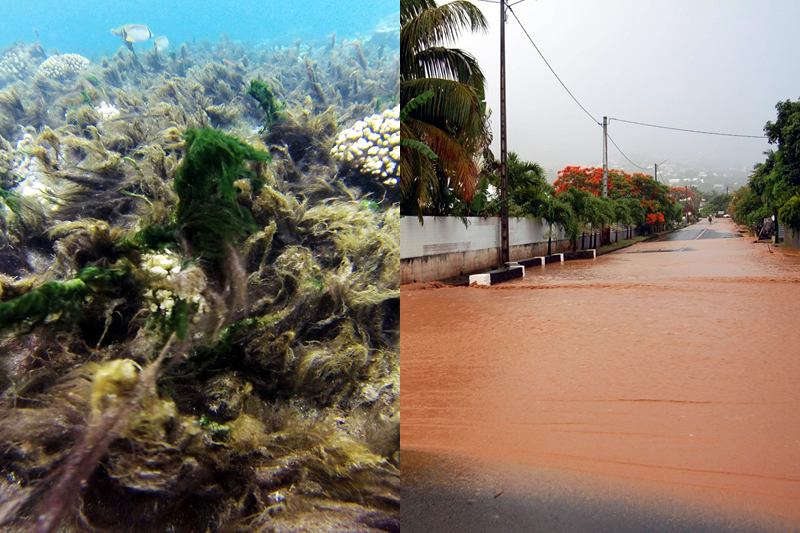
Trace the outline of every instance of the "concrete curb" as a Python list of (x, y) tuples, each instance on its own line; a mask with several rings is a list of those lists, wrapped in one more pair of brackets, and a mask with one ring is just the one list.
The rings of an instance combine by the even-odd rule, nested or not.
[(469, 276), (469, 284), (472, 285), (474, 283), (481, 286), (489, 286), (506, 281), (524, 277), (524, 267), (520, 265), (510, 265), (509, 268), (505, 268), (479, 274), (474, 274)]
[(597, 249), (586, 249), (582, 250), (573, 252), (566, 252), (563, 259), (568, 260), (591, 259), (595, 259), (597, 255)]
[(646, 242), (666, 236), (683, 228), (678, 228), (658, 234), (651, 235), (644, 239), (636, 242), (622, 245), (612, 249), (602, 250), (591, 249), (553, 254), (549, 256), (539, 256), (508, 263), (509, 267), (478, 274), (468, 275), (468, 281), (463, 281), (453, 284), (453, 286), (467, 286), (473, 283), (482, 286), (489, 286), (525, 276), (525, 269), (568, 260), (589, 259), (626, 248), (642, 242)]

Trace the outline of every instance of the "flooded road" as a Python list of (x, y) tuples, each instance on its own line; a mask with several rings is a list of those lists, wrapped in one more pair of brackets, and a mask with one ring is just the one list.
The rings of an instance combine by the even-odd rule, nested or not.
[(437, 470), (438, 454), (464, 458), (464, 467), (497, 463), (499, 471), (514, 466), (583, 473), (643, 491), (649, 490), (726, 510), (770, 516), (800, 527), (800, 254), (777, 250), (739, 235), (730, 221), (719, 219), (713, 224), (700, 223), (675, 233), (665, 240), (643, 243), (594, 259), (527, 269), (525, 278), (490, 288), (401, 289), (402, 424), (403, 480)]

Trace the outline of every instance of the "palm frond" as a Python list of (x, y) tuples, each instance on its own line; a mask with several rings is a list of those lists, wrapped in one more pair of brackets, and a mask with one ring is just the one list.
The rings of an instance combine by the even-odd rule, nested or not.
[(409, 61), (401, 73), (401, 80), (420, 78), (424, 77), (452, 79), (477, 88), (484, 88), (485, 77), (475, 57), (470, 53), (460, 49), (440, 47), (432, 47), (414, 54), (413, 61)]
[[(417, 2), (423, 9), (409, 10), (408, 5), (415, 2), (401, 2), (401, 28), (400, 43), (404, 54), (415, 54), (426, 48), (454, 42), (459, 38), (463, 30), (475, 31), (487, 31), (488, 23), (479, 8), (470, 2), (459, 0), (431, 8), (429, 2)], [(402, 4), (407, 4), (404, 10)]]
[(481, 95), (471, 86), (452, 80), (440, 78), (423, 78), (401, 82), (401, 104), (431, 89), (435, 91), (435, 95), (411, 112), (408, 116), (434, 124), (441, 129), (445, 130), (469, 145), (469, 148), (476, 150), (484, 144), (488, 134), (487, 124), (483, 113)]
[(405, 125), (413, 132), (415, 137), (425, 144), (438, 156), (437, 167), (444, 173), (455, 192), (463, 197), (466, 202), (471, 200), (478, 182), (479, 170), (477, 163), (470, 151), (466, 150), (462, 143), (443, 130), (423, 121), (407, 118)]
[(484, 91), (485, 78), (475, 58), (463, 50), (448, 48), (464, 31), (485, 31), (488, 25), (480, 10), (471, 2), (459, 0), (438, 6), (434, 0), (400, 0), (401, 41), (401, 161), (400, 165), (401, 213), (445, 215), (465, 213), (478, 185), (479, 171), (478, 160), (491, 139), (485, 112)]

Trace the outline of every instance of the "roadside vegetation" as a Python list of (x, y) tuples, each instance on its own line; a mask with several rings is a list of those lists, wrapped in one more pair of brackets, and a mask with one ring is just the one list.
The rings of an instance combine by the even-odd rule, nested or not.
[(401, 164), (400, 169), (401, 215), (426, 216), (462, 216), (466, 214), (479, 186), (481, 159), (491, 140), (484, 101), (484, 76), (474, 57), (465, 51), (450, 47), (463, 31), (485, 31), (488, 23), (478, 8), (470, 2), (456, 1), (438, 6), (435, 0), (400, 0), (401, 33), (400, 89), (401, 107)]
[[(580, 235), (601, 235), (598, 245), (608, 242), (609, 230), (613, 225), (619, 231), (645, 226), (649, 234), (666, 230), (681, 219), (686, 209), (696, 214), (699, 208), (695, 206), (697, 192), (690, 188), (687, 195), (684, 188), (673, 190), (643, 174), (630, 174), (617, 170), (609, 170), (609, 197), (601, 197), (602, 168), (569, 166), (562, 170), (553, 185), (548, 183), (540, 166), (536, 163), (523, 160), (513, 151), (508, 154), (508, 207), (510, 216), (538, 219), (548, 227), (549, 240), (554, 234), (554, 227), (561, 226), (576, 249)], [(484, 165), (485, 175), (473, 200), (471, 214), (481, 216), (495, 216), (499, 214), (502, 203), (497, 192), (500, 185), (499, 171), (497, 161)]]
[(729, 211), (731, 202), (734, 197), (730, 194), (713, 191), (709, 193), (704, 193), (705, 203), (700, 212), (701, 217), (715, 216), (722, 212), (726, 213)]
[(579, 227), (583, 231), (593, 232), (599, 229), (606, 229), (614, 224), (626, 228), (646, 226), (648, 233), (660, 232), (671, 226), (673, 222), (682, 220), (683, 207), (667, 186), (655, 180), (650, 176), (639, 173), (629, 174), (623, 171), (610, 169), (608, 173), (608, 197), (601, 197), (603, 168), (569, 166), (560, 171), (554, 185), (556, 197), (565, 199), (573, 207)]
[(774, 224), (769, 224), (768, 220), (774, 220), (795, 231), (800, 230), (800, 125), (800, 101), (794, 102), (787, 100), (776, 104), (777, 116), (776, 122), (768, 121), (764, 128), (770, 144), (776, 145), (776, 149), (765, 152), (766, 160), (755, 167), (746, 186), (733, 192), (730, 203), (730, 211), (734, 220), (738, 224), (747, 226), (754, 234), (761, 234), (763, 229), (778, 232)]
[[(486, 31), (487, 22), (478, 8), (470, 2), (459, 0), (439, 5), (433, 0), (400, 0), (401, 33), (400, 85), (401, 149), (401, 216), (457, 216), (466, 222), (466, 216), (497, 216), (502, 208), (500, 196), (500, 164), (489, 149), (491, 138), (484, 95), (484, 76), (475, 58), (468, 53), (452, 46), (463, 31)], [(648, 232), (660, 232), (682, 218), (689, 198), (680, 203), (666, 186), (643, 174), (629, 174), (616, 170), (609, 170), (609, 198), (600, 197), (601, 168), (565, 167), (554, 185), (549, 184), (542, 169), (537, 163), (523, 160), (518, 154), (509, 151), (507, 163), (509, 216), (536, 218), (547, 226), (550, 241), (560, 226), (576, 248), (581, 233), (606, 235), (613, 224), (619, 229), (646, 226)]]

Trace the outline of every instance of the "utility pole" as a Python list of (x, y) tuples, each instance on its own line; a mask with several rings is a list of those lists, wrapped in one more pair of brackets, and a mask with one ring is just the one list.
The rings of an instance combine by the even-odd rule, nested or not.
[(501, 179), (501, 266), (510, 261), (509, 242), (508, 203), (507, 149), (506, 126), (505, 61), (505, 36), (506, 0), (500, 0), (500, 111), (501, 133), (500, 137)]
[(688, 209), (689, 203), (689, 192), (688, 186), (685, 186), (685, 201), (686, 199), (684, 206), (686, 210), (686, 222), (688, 225), (689, 221), (689, 213)]
[(603, 187), (602, 194), (603, 198), (608, 196), (608, 170), (607, 147), (607, 128), (608, 120), (605, 115), (603, 118), (603, 174), (602, 183)]
[(656, 164), (654, 164), (654, 178), (657, 182), (658, 181), (657, 170), (659, 165), (662, 165), (668, 160), (666, 159), (660, 163)]

